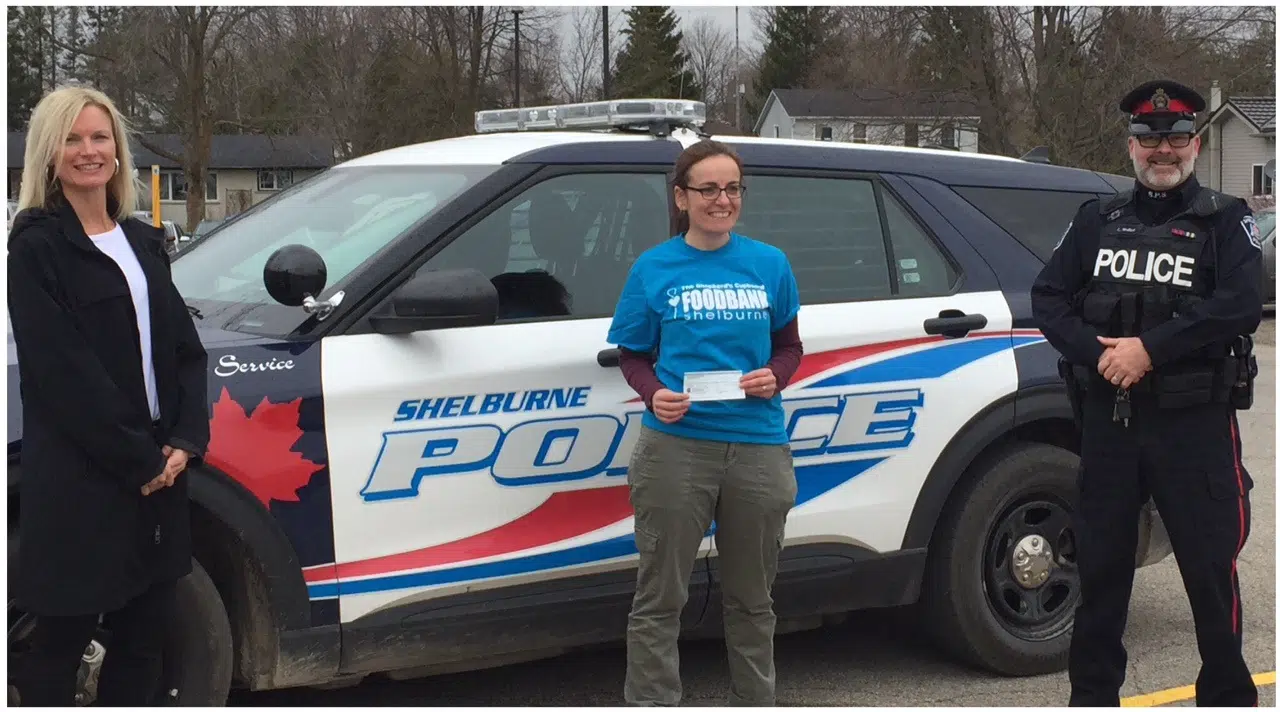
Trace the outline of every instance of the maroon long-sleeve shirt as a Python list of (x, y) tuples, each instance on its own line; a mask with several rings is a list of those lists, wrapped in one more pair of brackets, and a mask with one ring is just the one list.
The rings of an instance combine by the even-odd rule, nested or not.
[[(771, 336), (772, 347), (771, 357), (765, 366), (773, 371), (776, 379), (776, 389), (779, 393), (785, 388), (798, 369), (803, 352), (798, 326), (798, 316)], [(652, 358), (649, 354), (620, 349), (619, 365), (625, 380), (643, 400), (647, 408), (651, 408), (654, 394), (666, 387), (657, 376)]]

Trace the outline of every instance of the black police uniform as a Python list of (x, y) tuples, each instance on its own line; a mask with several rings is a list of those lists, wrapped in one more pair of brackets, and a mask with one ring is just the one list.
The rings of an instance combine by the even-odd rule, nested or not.
[[(1128, 660), (1122, 641), (1134, 574), (1140, 508), (1152, 497), (1167, 528), (1192, 609), (1202, 666), (1195, 688), (1198, 705), (1256, 706), (1257, 691), (1242, 655), (1242, 611), (1235, 561), (1249, 534), (1251, 478), (1243, 466), (1236, 410), (1248, 407), (1256, 368), (1249, 337), (1261, 322), (1261, 254), (1251, 214), (1244, 201), (1201, 187), (1193, 176), (1174, 189), (1158, 192), (1136, 182), (1133, 191), (1083, 204), (1032, 289), (1033, 313), (1046, 338), (1063, 356), (1069, 385), (1077, 388), (1082, 450), (1076, 530), (1082, 602), (1076, 613), (1069, 667), (1072, 705), (1117, 706)], [(1132, 134), (1194, 131), (1194, 112), (1203, 109), (1203, 99), (1172, 81), (1139, 86), (1120, 106), (1132, 115)], [(1105, 349), (1096, 337), (1140, 336), (1154, 368), (1126, 392), (1106, 381), (1096, 369)]]

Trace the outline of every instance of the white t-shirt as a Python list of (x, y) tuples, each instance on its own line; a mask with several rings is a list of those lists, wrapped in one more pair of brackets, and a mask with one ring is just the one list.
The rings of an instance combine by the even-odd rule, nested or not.
[(146, 391), (152, 419), (159, 419), (159, 410), (152, 351), (148, 289), (146, 277), (136, 256), (127, 240), (122, 228), (117, 224), (111, 232), (89, 236), (94, 245), (117, 263), (126, 278), (135, 310), (141, 351)]

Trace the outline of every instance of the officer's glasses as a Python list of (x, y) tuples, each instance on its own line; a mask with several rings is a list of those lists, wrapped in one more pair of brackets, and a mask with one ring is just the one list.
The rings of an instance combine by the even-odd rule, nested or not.
[(1172, 148), (1185, 148), (1191, 143), (1192, 135), (1188, 133), (1166, 134), (1168, 135), (1154, 134), (1146, 134), (1137, 136), (1136, 138), (1141, 147), (1151, 149), (1156, 148), (1161, 144), (1162, 140), (1166, 140)]
[(734, 183), (724, 187), (712, 186), (697, 187), (683, 186), (686, 190), (698, 192), (706, 201), (713, 201), (718, 199), (722, 191), (729, 199), (734, 200), (740, 199), (747, 189), (744, 185)]

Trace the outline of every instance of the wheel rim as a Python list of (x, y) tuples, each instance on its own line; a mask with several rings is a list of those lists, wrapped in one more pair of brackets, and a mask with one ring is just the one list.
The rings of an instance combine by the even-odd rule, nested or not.
[(1070, 627), (1074, 611), (1079, 599), (1079, 577), (1076, 561), (1076, 546), (1069, 505), (1060, 498), (1048, 493), (1036, 493), (1014, 502), (1004, 509), (990, 530), (984, 554), (984, 587), (988, 604), (997, 621), (1011, 634), (1027, 641), (1041, 641), (1055, 637)]
[[(110, 638), (110, 633), (99, 625), (95, 630), (90, 642), (83, 654), (77, 673), (77, 681), (75, 701), (77, 706), (88, 706), (96, 703), (101, 668)], [(31, 637), (35, 629), (36, 617), (17, 608), (15, 602), (10, 600), (8, 604), (9, 684), (9, 695), (11, 704), (20, 703), (20, 697), (15, 700), (14, 691), (17, 686), (17, 672), (23, 668), (22, 662), (30, 650)], [(162, 705), (176, 703), (175, 672), (168, 665), (164, 665), (163, 684), (155, 702)]]

